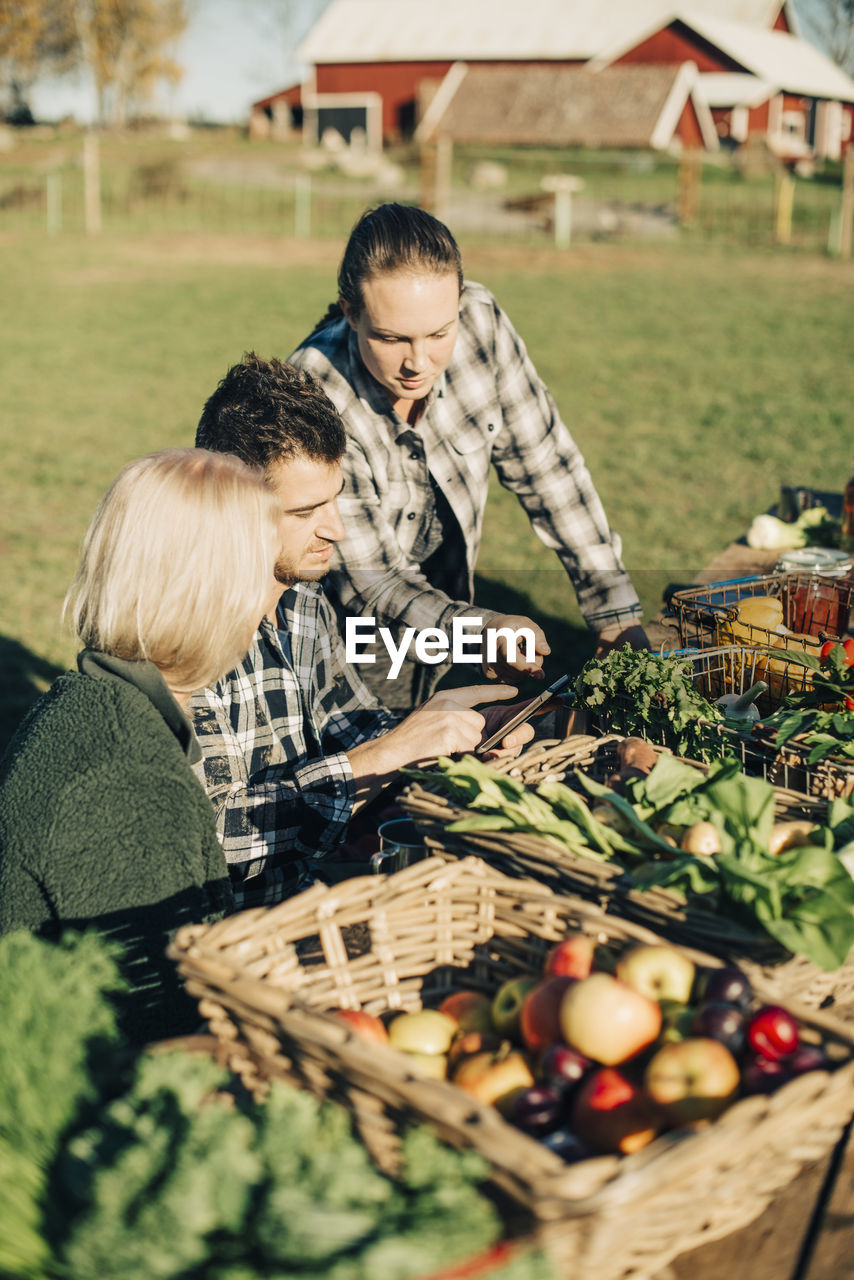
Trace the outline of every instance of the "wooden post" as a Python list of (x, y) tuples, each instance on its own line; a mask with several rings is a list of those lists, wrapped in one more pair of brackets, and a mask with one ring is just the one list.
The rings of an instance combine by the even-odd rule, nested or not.
[(695, 219), (698, 212), (701, 168), (700, 153), (693, 148), (684, 152), (678, 168), (677, 216), (679, 224), (685, 226), (690, 225)]
[(58, 170), (48, 171), (46, 178), (46, 228), (49, 235), (57, 234), (61, 229), (62, 225), (61, 174)]
[(84, 139), (84, 152), (83, 156), (85, 229), (87, 234), (99, 234), (102, 228), (99, 153), (98, 135), (93, 132), (87, 132)]
[(792, 219), (795, 181), (791, 174), (785, 170), (780, 172), (777, 183), (775, 219), (775, 238), (778, 244), (787, 244), (791, 243)]
[(572, 229), (572, 195), (583, 188), (585, 182), (579, 176), (563, 174), (561, 175), (546, 175), (541, 182), (542, 188), (554, 194), (554, 237), (556, 248), (567, 248), (571, 245)]
[(849, 259), (852, 253), (852, 232), (854, 232), (854, 143), (850, 143), (846, 149), (843, 164), (843, 174), (842, 191), (839, 221), (838, 250), (840, 258)]

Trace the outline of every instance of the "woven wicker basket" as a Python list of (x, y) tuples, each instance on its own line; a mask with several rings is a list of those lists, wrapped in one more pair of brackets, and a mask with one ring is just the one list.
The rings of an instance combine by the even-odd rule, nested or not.
[[(738, 758), (746, 772), (764, 778), (777, 787), (804, 792), (818, 798), (830, 799), (854, 794), (854, 761), (829, 757), (814, 763), (809, 762), (809, 748), (790, 740), (782, 750), (776, 749), (770, 736), (748, 736), (719, 722), (696, 722), (695, 735), (699, 740), (698, 754), (710, 761), (729, 755)], [(723, 646), (718, 648), (682, 651), (672, 655), (683, 659), (693, 670), (695, 687), (710, 703), (729, 693), (741, 694), (762, 678), (770, 687), (759, 696), (756, 704), (762, 715), (775, 711), (789, 693), (801, 692), (808, 687), (809, 671), (798, 663), (756, 646)], [(643, 719), (637, 713), (636, 703), (626, 695), (611, 698), (589, 714), (593, 724), (603, 733), (634, 733), (671, 750), (678, 751), (679, 739), (665, 708), (651, 709)]]
[[(700, 897), (686, 903), (666, 888), (631, 889), (619, 864), (580, 857), (550, 838), (533, 833), (510, 831), (450, 833), (447, 827), (468, 813), (420, 783), (408, 786), (400, 801), (419, 828), (431, 853), (450, 858), (476, 854), (506, 874), (534, 878), (560, 892), (578, 894), (613, 913), (637, 921), (680, 942), (736, 960), (774, 989), (780, 1000), (794, 1000), (814, 1007), (831, 1002), (839, 1013), (851, 1006), (854, 1014), (854, 956), (838, 971), (827, 973), (802, 956), (794, 956), (764, 932), (754, 931), (711, 911)], [(617, 734), (600, 738), (581, 735), (560, 742), (541, 742), (514, 760), (501, 762), (497, 767), (533, 786), (545, 779), (562, 779), (573, 770), (582, 770), (601, 782), (617, 767)], [(826, 816), (827, 802), (775, 787), (777, 820), (805, 818), (821, 823)], [(684, 761), (703, 771), (707, 766), (695, 761)]]
[[(765, 575), (706, 584), (676, 591), (671, 598), (669, 608), (676, 619), (682, 645), (686, 647), (711, 648), (727, 644), (732, 638), (727, 626), (736, 619), (738, 603), (753, 596), (772, 596), (780, 599), (783, 607), (783, 623), (790, 631), (798, 634), (840, 636), (846, 632), (854, 597), (854, 581), (815, 573), (779, 572)], [(761, 626), (742, 625), (744, 641), (752, 645), (769, 645), (779, 639), (779, 635)]]
[[(425, 1122), (452, 1145), (477, 1149), (491, 1166), (493, 1187), (521, 1231), (534, 1230), (556, 1259), (561, 1280), (618, 1280), (651, 1275), (680, 1253), (725, 1235), (751, 1222), (806, 1163), (828, 1154), (854, 1109), (854, 1043), (845, 1027), (824, 1014), (789, 1007), (820, 1034), (839, 1065), (795, 1079), (773, 1095), (741, 1099), (710, 1127), (664, 1134), (641, 1153), (594, 1158), (572, 1165), (506, 1123), (495, 1109), (478, 1102), (450, 1083), (415, 1077), (403, 1055), (360, 1037), (326, 1011), (338, 1007), (362, 1008), (374, 1014), (434, 1005), (450, 990), (461, 985), (491, 993), (509, 976), (540, 973), (546, 950), (570, 930), (581, 929), (616, 948), (656, 935), (573, 898), (556, 896), (535, 882), (508, 879), (475, 857), (449, 862), (431, 858), (388, 877), (366, 876), (330, 888), (319, 885), (272, 909), (247, 911), (212, 926), (188, 926), (178, 932), (170, 951), (187, 986), (247, 1087), (262, 1096), (270, 1079), (283, 1078), (348, 1105), (364, 1140), (380, 1166), (394, 1173), (403, 1125)], [(690, 952), (701, 963), (715, 963), (710, 957)]]

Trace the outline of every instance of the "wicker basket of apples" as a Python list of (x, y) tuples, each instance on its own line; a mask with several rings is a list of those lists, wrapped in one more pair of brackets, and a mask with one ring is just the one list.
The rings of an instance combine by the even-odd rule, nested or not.
[[(400, 798), (404, 808), (415, 821), (430, 851), (447, 859), (475, 854), (506, 874), (531, 877), (561, 892), (575, 893), (678, 941), (742, 963), (776, 989), (778, 997), (817, 1007), (831, 1001), (840, 1013), (854, 1002), (854, 882), (834, 847), (830, 813), (843, 833), (851, 824), (845, 800), (823, 801), (742, 774), (735, 761), (704, 763), (676, 758), (666, 749), (639, 738), (579, 735), (557, 742), (540, 742), (516, 759), (488, 766), (469, 757), (418, 773)], [(659, 811), (647, 799), (658, 786), (664, 799)], [(670, 820), (692, 812), (700, 818), (678, 827)]]
[(536, 882), (507, 878), (479, 859), (428, 859), (388, 877), (368, 876), (312, 889), (271, 909), (247, 911), (211, 926), (186, 926), (170, 948), (186, 985), (244, 1084), (260, 1097), (277, 1077), (345, 1103), (377, 1164), (393, 1173), (405, 1126), (426, 1123), (453, 1146), (478, 1150), (515, 1231), (534, 1234), (551, 1253), (563, 1280), (606, 1280), (652, 1274), (678, 1254), (748, 1224), (808, 1162), (829, 1154), (854, 1109), (854, 1040), (845, 1026), (824, 1013), (779, 1004), (773, 995), (710, 955), (664, 942), (657, 934), (573, 897), (557, 895)]

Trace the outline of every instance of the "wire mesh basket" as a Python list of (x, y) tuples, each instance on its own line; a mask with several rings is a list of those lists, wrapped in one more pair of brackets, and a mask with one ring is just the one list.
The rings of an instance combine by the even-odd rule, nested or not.
[[(812, 761), (810, 745), (791, 740), (780, 750), (775, 745), (773, 733), (760, 724), (742, 731), (715, 720), (691, 722), (691, 749), (697, 758), (707, 762), (730, 756), (737, 758), (746, 772), (766, 778), (773, 785), (827, 799), (854, 795), (854, 761), (831, 755)], [(732, 645), (709, 649), (684, 649), (666, 655), (683, 660), (697, 691), (711, 703), (728, 694), (742, 694), (762, 679), (769, 687), (755, 701), (761, 717), (776, 711), (788, 695), (808, 691), (812, 683), (812, 671), (788, 656), (784, 649)], [(674, 708), (662, 702), (643, 709), (627, 691), (608, 694), (604, 703), (589, 711), (594, 726), (602, 732), (640, 736), (679, 754), (683, 753), (682, 731), (674, 724)]]
[[(677, 591), (671, 597), (669, 609), (676, 619), (682, 647), (713, 648), (734, 642), (750, 645), (775, 645), (781, 640), (780, 626), (796, 636), (840, 637), (848, 630), (854, 594), (854, 582), (848, 577), (835, 577), (816, 573), (777, 572), (770, 574), (710, 583)], [(742, 603), (758, 596), (779, 602), (777, 611), (769, 611), (768, 621), (744, 619), (739, 616)]]

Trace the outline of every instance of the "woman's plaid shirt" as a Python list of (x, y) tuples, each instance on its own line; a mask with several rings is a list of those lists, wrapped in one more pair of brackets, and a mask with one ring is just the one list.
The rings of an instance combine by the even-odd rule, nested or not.
[[(583, 459), (516, 331), (488, 289), (468, 281), (462, 294), (459, 332), (451, 362), (432, 390), (414, 430), (395, 414), (385, 392), (364, 368), (355, 334), (343, 317), (328, 324), (289, 357), (319, 379), (341, 415), (350, 437), (344, 464), (345, 487), (338, 504), (347, 536), (339, 543), (328, 590), (343, 614), (376, 617), (378, 625), (394, 620), (419, 629), (435, 626), (449, 632), (453, 617), (471, 614), (473, 574), (480, 545), (491, 463), (502, 484), (517, 495), (542, 543), (555, 551), (573, 584), (584, 617), (595, 632), (612, 621), (640, 618), (640, 602), (620, 558), (619, 537), (613, 535)], [(435, 505), (434, 484), (445, 494), (451, 512), (441, 556), (434, 556), (428, 581), (412, 551), (424, 542)]]

